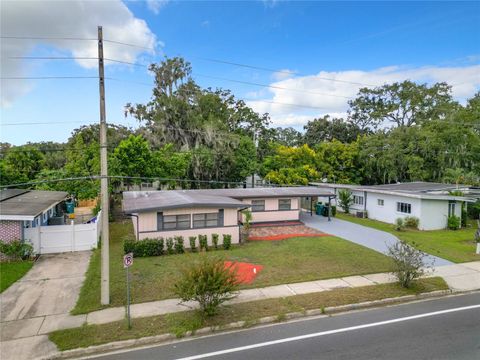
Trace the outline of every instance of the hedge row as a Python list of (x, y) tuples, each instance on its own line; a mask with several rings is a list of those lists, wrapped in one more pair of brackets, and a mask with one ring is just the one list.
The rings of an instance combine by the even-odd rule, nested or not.
[[(133, 240), (129, 239), (124, 241), (124, 254), (133, 253), (133, 257), (142, 257), (166, 255), (176, 254), (180, 254), (185, 252), (183, 236), (177, 236), (165, 239), (161, 237), (141, 240)], [(208, 240), (207, 235), (198, 235), (198, 247), (197, 244), (197, 237), (193, 236), (189, 238), (190, 252), (209, 251)], [(231, 248), (231, 234), (223, 234), (223, 241), (222, 245), (223, 249), (228, 250)], [(211, 240), (214, 249), (218, 249), (219, 234), (212, 234)]]

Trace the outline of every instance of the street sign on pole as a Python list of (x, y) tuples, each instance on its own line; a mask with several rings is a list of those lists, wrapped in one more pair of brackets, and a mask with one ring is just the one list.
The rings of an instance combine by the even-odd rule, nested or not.
[(133, 264), (133, 253), (129, 253), (125, 255), (124, 254), (123, 260), (124, 268), (128, 268), (129, 267)]
[(129, 330), (131, 328), (130, 311), (130, 285), (129, 272), (129, 268), (133, 263), (133, 253), (129, 253), (123, 256), (123, 263), (124, 267), (126, 270), (127, 293), (127, 316), (128, 326)]

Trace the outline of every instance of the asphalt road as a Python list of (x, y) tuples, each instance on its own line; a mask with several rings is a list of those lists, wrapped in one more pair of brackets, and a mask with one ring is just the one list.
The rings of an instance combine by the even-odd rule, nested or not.
[(237, 359), (242, 360), (265, 359), (353, 359), (357, 360), (386, 359), (471, 359), (476, 360), (480, 359), (480, 293), (471, 294), (368, 310), (354, 312), (327, 317), (320, 317), (211, 336), (184, 340), (164, 345), (104, 355), (96, 359), (217, 359)]

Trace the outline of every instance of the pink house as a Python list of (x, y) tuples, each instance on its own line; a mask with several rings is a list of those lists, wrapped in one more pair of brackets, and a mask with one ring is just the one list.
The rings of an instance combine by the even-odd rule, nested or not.
[[(240, 239), (240, 226), (244, 221), (242, 210), (250, 209), (252, 216), (252, 223), (267, 223), (300, 220), (300, 198), (305, 197), (316, 197), (321, 196), (329, 198), (335, 197), (331, 192), (314, 187), (279, 187), (277, 188), (253, 188), (194, 190), (151, 191), (132, 191), (123, 193), (123, 209), (125, 213), (131, 215), (137, 239), (183, 236), (186, 241), (189, 236), (208, 235), (209, 242), (213, 233), (221, 235), (228, 234), (232, 236), (232, 243), (238, 243)], [(184, 243), (188, 248), (188, 240)]]

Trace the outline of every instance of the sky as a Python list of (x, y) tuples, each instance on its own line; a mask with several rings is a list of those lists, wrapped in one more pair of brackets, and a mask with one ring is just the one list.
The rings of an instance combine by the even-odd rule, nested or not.
[[(353, 98), (361, 87), (372, 87), (407, 79), (421, 83), (449, 82), (456, 100), (463, 102), (480, 90), (480, 2), (407, 2), (377, 1), (373, 2), (225, 1), (124, 1), (116, 0), (94, 1), (1, 1), (1, 100), (0, 141), (18, 145), (31, 141), (66, 141), (74, 128), (99, 122), (97, 63), (97, 53), (97, 25), (102, 25), (105, 41), (105, 57), (118, 62), (106, 61), (106, 97), (107, 121), (135, 128), (138, 124), (135, 119), (123, 116), (125, 103), (145, 103), (150, 99), (153, 81), (145, 66), (122, 64), (117, 61), (144, 64), (161, 61), (166, 56), (182, 56), (192, 64), (194, 80), (203, 87), (231, 89), (237, 98), (242, 99), (257, 112), (270, 114), (273, 126), (291, 126), (301, 131), (309, 120), (324, 115), (345, 116), (349, 99)], [(21, 59), (17, 57), (64, 57), (77, 59)], [(39, 77), (69, 77), (58, 79), (34, 79)]]

